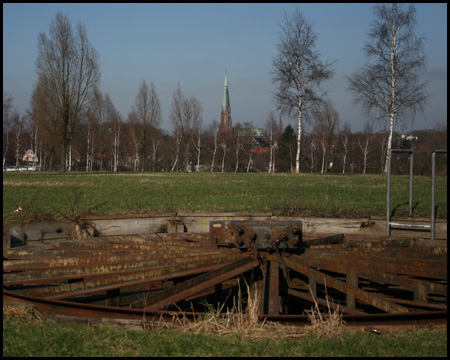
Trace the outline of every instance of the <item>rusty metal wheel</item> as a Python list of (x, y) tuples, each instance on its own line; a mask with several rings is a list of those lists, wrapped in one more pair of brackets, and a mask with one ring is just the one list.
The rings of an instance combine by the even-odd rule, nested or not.
[(84, 307), (72, 312), (82, 316), (117, 316), (127, 316), (120, 309), (139, 309), (144, 312), (168, 310), (173, 311), (206, 311), (205, 304), (225, 304), (224, 311), (233, 304), (233, 299), (245, 283), (262, 294), (259, 305), (259, 316), (280, 321), (304, 321), (306, 311), (316, 304), (325, 311), (332, 309), (339, 310), (349, 319), (390, 314), (397, 316), (420, 315), (424, 317), (443, 316), (447, 309), (447, 246), (445, 241), (437, 241), (379, 236), (334, 235), (308, 236), (302, 233), (301, 221), (264, 221), (256, 222), (223, 221), (210, 223), (210, 234), (186, 233), (104, 237), (70, 240), (53, 240), (3, 251), (3, 300), (37, 301), (44, 308), (62, 306), (69, 308), (83, 303)]

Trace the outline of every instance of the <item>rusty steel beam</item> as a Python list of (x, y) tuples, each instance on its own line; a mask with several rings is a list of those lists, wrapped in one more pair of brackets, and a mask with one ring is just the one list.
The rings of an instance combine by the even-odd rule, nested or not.
[[(100, 284), (97, 279), (102, 279), (104, 284), (111, 284), (125, 282), (133, 278), (148, 278), (151, 274), (161, 276), (167, 273), (167, 278), (174, 277), (178, 272), (193, 269), (201, 272), (203, 268), (222, 264), (228, 262), (228, 258), (222, 257), (196, 257), (196, 258), (190, 261), (187, 258), (183, 264), (174, 263), (171, 265), (160, 265), (156, 267), (146, 264), (136, 267), (126, 267), (123, 269), (112, 266), (102, 265), (99, 272), (95, 272), (97, 267), (85, 269), (73, 269), (69, 272), (59, 273), (49, 269), (48, 273), (41, 274), (28, 271), (19, 273), (3, 274), (4, 286), (23, 285), (46, 285), (51, 284), (65, 286), (65, 292), (61, 289), (52, 287), (53, 290), (38, 290), (42, 293), (66, 293), (83, 287), (87, 289), (92, 288)], [(83, 284), (78, 283), (70, 284), (70, 288), (66, 283), (75, 280), (82, 280)], [(162, 273), (157, 273), (159, 268)]]
[(324, 300), (318, 297), (314, 297), (307, 293), (296, 290), (290, 287), (287, 292), (288, 294), (307, 301), (313, 304), (316, 302), (323, 307), (330, 308), (336, 311), (342, 312), (346, 314), (355, 315), (361, 315), (366, 313), (355, 309), (354, 307), (346, 306), (329, 301)]
[(280, 313), (280, 304), (279, 297), (280, 293), (279, 282), (279, 263), (276, 261), (270, 261), (270, 269), (269, 290), (268, 313), (268, 315), (275, 315)]
[(382, 265), (374, 266), (374, 264), (370, 262), (364, 262), (360, 260), (356, 260), (345, 258), (328, 258), (324, 259), (295, 257), (295, 260), (304, 265), (315, 267), (322, 269), (339, 273), (344, 271), (357, 270), (359, 274), (359, 276), (381, 284), (390, 284), (408, 288), (413, 290), (417, 287), (424, 287), (424, 290), (428, 292), (446, 296), (447, 292), (447, 286), (430, 280), (422, 279), (415, 279), (409, 276), (405, 275), (394, 274), (383, 272), (386, 267)]
[[(63, 313), (100, 317), (151, 316), (153, 308), (162, 314), (165, 307), (214, 295), (222, 299), (226, 294), (222, 287), (229, 287), (232, 279), (242, 276), (252, 278), (250, 286), (264, 288), (260, 308), (261, 318), (302, 322), (305, 318), (298, 315), (280, 315), (280, 306), (299, 315), (315, 303), (322, 307), (342, 310), (346, 319), (361, 319), (369, 312), (377, 312), (380, 320), (385, 312), (395, 314), (394, 319), (414, 313), (433, 313), (430, 318), (442, 316), (447, 310), (447, 242), (382, 236), (378, 237), (337, 234), (302, 234), (300, 221), (265, 221), (236, 221), (210, 222), (210, 234), (175, 233), (162, 234), (125, 235), (83, 239), (55, 239), (4, 250), (3, 273), (4, 299), (20, 298), (24, 302), (38, 303), (41, 308), (50, 311), (54, 308)], [(140, 311), (124, 314), (120, 306), (141, 307)], [(93, 307), (81, 307), (75, 302), (90, 302)], [(92, 305), (98, 302), (109, 306)]]
[(48, 287), (29, 291), (30, 295), (46, 297), (52, 299), (63, 299), (69, 297), (80, 296), (102, 291), (110, 290), (119, 288), (125, 285), (133, 285), (161, 279), (164, 280), (176, 277), (186, 276), (201, 273), (220, 266), (229, 261), (222, 259), (213, 259), (207, 259), (204, 263), (197, 261), (187, 262), (187, 263), (154, 268), (152, 267), (127, 272), (123, 274), (111, 274), (96, 278), (90, 278), (80, 282), (71, 283), (53, 287)]
[[(161, 319), (171, 322), (178, 312), (172, 311), (145, 311), (141, 309), (125, 308), (87, 304), (82, 304), (65, 301), (42, 299), (3, 290), (3, 302), (19, 302), (31, 304), (39, 311), (43, 313), (49, 313), (58, 315), (73, 316), (84, 318), (95, 318), (126, 319), (148, 321), (161, 321)], [(353, 326), (399, 325), (430, 326), (430, 324), (447, 324), (447, 311), (424, 311), (419, 312), (400, 314), (371, 314), (343, 315), (341, 319), (349, 326)], [(303, 326), (310, 325), (309, 317), (306, 315), (259, 315), (260, 321), (271, 321), (276, 322), (282, 325), (288, 325)], [(194, 321), (198, 314), (190, 312), (183, 312), (178, 314), (188, 321)]]
[(175, 303), (188, 297), (196, 294), (208, 288), (216, 285), (246, 272), (260, 265), (259, 262), (249, 257), (244, 257), (229, 264), (172, 287), (168, 289), (146, 298), (146, 303), (145, 310), (154, 310), (161, 309), (173, 303)]
[(345, 239), (345, 235), (343, 234), (340, 234), (336, 235), (332, 235), (326, 236), (310, 239), (303, 239), (303, 243), (308, 247), (315, 246), (327, 245), (340, 244), (344, 243)]
[(294, 270), (307, 276), (311, 272), (315, 273), (317, 282), (321, 284), (326, 284), (327, 287), (333, 288), (343, 293), (347, 293), (347, 289), (351, 290), (353, 296), (354, 296), (359, 300), (387, 312), (394, 313), (403, 313), (409, 311), (404, 307), (396, 304), (395, 302), (384, 299), (379, 296), (360, 289), (321, 272), (299, 263), (289, 258), (284, 259), (285, 266)]

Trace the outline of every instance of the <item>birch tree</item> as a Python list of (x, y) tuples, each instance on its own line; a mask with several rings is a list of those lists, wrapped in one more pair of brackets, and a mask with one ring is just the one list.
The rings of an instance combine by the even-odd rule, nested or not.
[[(389, 134), (387, 146), (387, 153), (392, 147), (392, 140), (394, 127), (399, 119), (422, 112), (428, 101), (428, 96), (426, 92), (426, 83), (420, 81), (420, 75), (426, 68), (426, 58), (424, 52), (424, 36), (417, 37), (413, 31), (416, 24), (416, 8), (412, 5), (392, 3), (393, 4), (379, 4), (374, 7), (375, 20), (373, 21), (368, 35), (369, 39), (364, 48), (365, 53), (368, 58), (368, 63), (347, 78), (349, 83), (348, 90), (354, 92), (354, 103), (360, 106), (363, 111), (369, 116), (373, 115), (378, 119), (384, 120), (389, 119)], [(383, 171), (387, 172), (387, 160)]]
[(373, 133), (371, 125), (367, 122), (365, 126), (364, 133), (364, 139), (362, 144), (361, 141), (359, 137), (358, 138), (358, 143), (360, 148), (363, 153), (363, 174), (366, 174), (367, 164), (368, 160), (367, 160), (369, 153), (373, 150), (371, 146), (370, 145), (370, 139), (371, 139), (373, 135), (371, 134)]
[(225, 140), (224, 139), (220, 145), (221, 149), (222, 147), (223, 152), (221, 168), (221, 172), (223, 173), (224, 172), (225, 162), (226, 155), (229, 150), (227, 146), (227, 141)]
[(269, 173), (274, 173), (275, 171), (275, 152), (276, 142), (275, 138), (277, 137), (277, 122), (275, 118), (274, 112), (270, 112), (267, 120), (265, 125), (269, 135), (268, 134), (269, 142)]
[(120, 146), (120, 141), (122, 133), (123, 133), (121, 116), (119, 112), (114, 109), (112, 128), (113, 132), (113, 171), (116, 172), (118, 171), (119, 162)]
[(211, 173), (212, 172), (214, 171), (215, 161), (216, 156), (218, 147), (219, 137), (219, 127), (216, 120), (215, 119), (210, 127), (209, 132), (212, 142), (213, 146), (211, 150), (210, 150), (212, 154)]
[(322, 62), (320, 53), (316, 48), (317, 37), (310, 22), (296, 9), (291, 15), (284, 13), (279, 40), (277, 45), (278, 53), (273, 60), (273, 75), (272, 80), (274, 84), (278, 84), (274, 96), (278, 109), (290, 116), (295, 113), (297, 117), (298, 127), (297, 138), (296, 173), (300, 173), (301, 138), (303, 130), (302, 128), (304, 115), (315, 105), (320, 102), (322, 96), (324, 95), (319, 86), (323, 81), (329, 79), (334, 75), (333, 62)]
[(200, 168), (200, 166), (201, 148), (204, 146), (201, 139), (202, 138), (203, 130), (202, 123), (201, 119), (200, 119), (194, 132), (195, 136), (193, 140), (193, 144), (197, 152), (197, 162), (196, 167), (198, 172)]
[(156, 158), (157, 151), (163, 139), (163, 134), (160, 129), (152, 128), (151, 134), (152, 154), (152, 170), (154, 173), (157, 159)]
[(140, 138), (140, 133), (139, 129), (140, 125), (137, 119), (137, 115), (135, 111), (133, 109), (128, 115), (128, 122), (130, 125), (130, 134), (132, 146), (132, 148), (133, 156), (132, 154), (134, 166), (133, 167), (134, 171), (138, 171), (140, 162), (139, 161)]
[(339, 144), (341, 144), (343, 148), (341, 148), (341, 152), (343, 153), (343, 165), (342, 174), (345, 174), (345, 172), (349, 150), (350, 144), (350, 139), (351, 133), (350, 126), (348, 122), (346, 122), (343, 127), (340, 133), (340, 140)]

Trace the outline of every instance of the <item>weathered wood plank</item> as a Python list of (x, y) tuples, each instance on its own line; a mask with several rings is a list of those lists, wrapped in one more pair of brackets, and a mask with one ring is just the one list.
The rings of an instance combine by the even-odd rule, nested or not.
[(39, 240), (45, 240), (63, 238), (68, 238), (74, 229), (74, 222), (52, 222), (50, 223), (36, 223), (10, 226), (4, 229), (4, 234), (3, 247), (8, 248), (24, 244), (28, 241)]
[[(237, 213), (175, 212), (173, 213), (158, 213), (121, 215), (90, 216), (81, 220), (84, 224), (94, 228), (96, 235), (122, 235), (176, 232), (209, 233), (209, 221), (221, 221), (232, 220), (237, 221), (250, 220), (254, 221), (263, 220), (299, 220), (303, 222), (303, 233), (335, 233), (369, 235), (385, 235), (386, 223), (385, 218), (355, 219), (345, 219), (298, 217), (293, 218), (274, 216), (270, 213)], [(73, 222), (52, 222), (9, 226), (4, 229), (3, 238), (3, 245), (4, 249), (24, 244), (28, 241), (37, 241), (61, 238), (79, 237)], [(401, 236), (417, 238), (431, 238), (430, 232), (418, 229), (401, 230), (393, 229), (392, 236)], [(447, 239), (447, 221), (443, 219), (436, 219), (436, 239)], [(429, 219), (399, 219), (400, 222), (422, 224), (429, 224)]]

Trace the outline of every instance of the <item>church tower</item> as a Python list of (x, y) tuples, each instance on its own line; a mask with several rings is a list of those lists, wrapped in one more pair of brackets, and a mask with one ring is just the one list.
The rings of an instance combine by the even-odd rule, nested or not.
[(232, 130), (231, 110), (230, 103), (226, 72), (225, 71), (225, 76), (224, 91), (222, 108), (221, 113), (221, 118), (219, 128), (219, 132), (231, 132)]

